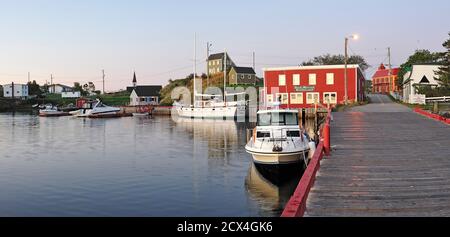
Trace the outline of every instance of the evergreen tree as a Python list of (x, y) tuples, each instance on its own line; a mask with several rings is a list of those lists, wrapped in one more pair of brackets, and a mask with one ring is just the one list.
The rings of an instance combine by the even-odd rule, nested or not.
[[(450, 38), (448, 40), (443, 43), (443, 46), (446, 50), (446, 52), (441, 53), (440, 56), (441, 61), (442, 65), (436, 73), (437, 77), (435, 78), (438, 82), (442, 88), (442, 90), (450, 91)], [(450, 32), (449, 35), (450, 36)]]

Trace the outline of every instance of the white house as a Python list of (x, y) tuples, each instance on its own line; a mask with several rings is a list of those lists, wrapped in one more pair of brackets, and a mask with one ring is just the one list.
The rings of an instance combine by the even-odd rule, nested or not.
[(13, 83), (9, 84), (3, 85), (3, 96), (6, 97), (13, 98), (11, 97), (18, 98), (25, 98), (29, 96), (28, 85), (24, 84), (20, 84)]
[(131, 91), (130, 100), (130, 105), (132, 106), (153, 105), (157, 105), (159, 104), (159, 100), (160, 92), (162, 88), (162, 86), (138, 86), (134, 87), (130, 87), (126, 90)]
[(58, 94), (62, 94), (64, 92), (70, 92), (74, 91), (73, 87), (68, 86), (60, 84), (53, 84), (48, 87), (49, 91), (49, 93)]
[(403, 90), (403, 102), (413, 104), (420, 103), (424, 103), (423, 101), (424, 95), (421, 95), (416, 92), (416, 86), (425, 85), (435, 87), (439, 86), (438, 82), (434, 79), (437, 77), (436, 73), (439, 69), (440, 65), (413, 65), (410, 71), (404, 75)]

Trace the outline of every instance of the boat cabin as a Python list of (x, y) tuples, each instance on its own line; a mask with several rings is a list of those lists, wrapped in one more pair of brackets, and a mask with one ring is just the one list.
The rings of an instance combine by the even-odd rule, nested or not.
[(257, 117), (257, 126), (261, 127), (270, 126), (298, 126), (299, 124), (299, 120), (298, 111), (294, 110), (265, 110), (267, 111), (262, 111), (258, 112)]

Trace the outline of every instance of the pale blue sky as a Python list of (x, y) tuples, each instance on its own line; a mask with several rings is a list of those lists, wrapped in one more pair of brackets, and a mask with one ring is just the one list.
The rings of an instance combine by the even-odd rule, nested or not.
[[(136, 70), (139, 84), (166, 84), (168, 79), (183, 77), (192, 71), (194, 32), (198, 35), (198, 48), (199, 72), (205, 71), (206, 41), (213, 42), (213, 52), (227, 50), (237, 65), (251, 66), (252, 52), (256, 52), (257, 71), (261, 76), (261, 68), (271, 66), (297, 65), (308, 58), (326, 53), (343, 53), (344, 36), (359, 33), (362, 39), (350, 43), (350, 53), (363, 54), (374, 68), (382, 61), (386, 62), (386, 47), (392, 47), (392, 61), (394, 65), (401, 64), (417, 47), (440, 51), (450, 29), (450, 0), (421, 1), (403, 0), (352, 1), (348, 0), (332, 1), (319, 0), (313, 1), (254, 0), (240, 1), (235, 0), (221, 1), (182, 1), (166, 0), (162, 1), (114, 0), (0, 0), (0, 83), (27, 82), (27, 71), (31, 72), (32, 78), (43, 84), (53, 72), (55, 78), (54, 82), (71, 85), (73, 81), (94, 81), (100, 89), (101, 70), (105, 69), (107, 76), (107, 91), (116, 90), (131, 84), (132, 70)], [(368, 70), (369, 77), (373, 72), (373, 68)]]

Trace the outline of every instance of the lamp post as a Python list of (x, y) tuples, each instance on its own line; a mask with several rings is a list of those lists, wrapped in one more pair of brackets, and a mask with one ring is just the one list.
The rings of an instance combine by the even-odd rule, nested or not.
[(348, 103), (348, 74), (347, 70), (348, 66), (348, 44), (349, 38), (352, 39), (356, 40), (360, 37), (358, 35), (354, 34), (353, 35), (346, 37), (345, 38), (345, 57), (344, 61), (345, 67), (344, 75), (345, 81), (345, 96), (344, 94), (345, 105), (349, 104)]

